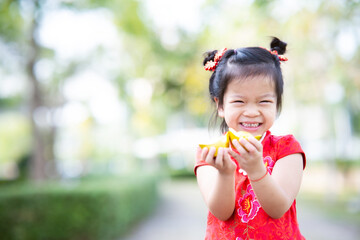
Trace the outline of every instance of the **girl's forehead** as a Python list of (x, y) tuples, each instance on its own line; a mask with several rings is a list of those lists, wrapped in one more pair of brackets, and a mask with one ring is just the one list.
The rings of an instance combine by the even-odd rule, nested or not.
[(274, 81), (271, 77), (259, 75), (260, 76), (254, 76), (246, 78), (237, 78), (233, 79), (228, 83), (227, 90), (234, 91), (256, 91), (254, 90), (263, 91), (271, 91), (275, 93), (275, 85)]

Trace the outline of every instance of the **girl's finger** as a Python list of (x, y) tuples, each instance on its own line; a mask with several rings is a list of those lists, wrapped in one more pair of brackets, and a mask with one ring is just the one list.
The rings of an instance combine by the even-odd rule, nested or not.
[(200, 146), (198, 146), (196, 150), (196, 158), (197, 160), (201, 160), (202, 150)]
[(214, 165), (214, 155), (216, 151), (216, 148), (215, 147), (211, 147), (209, 150), (209, 151), (206, 156), (205, 161), (209, 164)]
[(230, 154), (229, 151), (230, 151), (234, 152), (232, 150), (227, 148), (228, 149), (224, 149), (224, 160), (223, 160), (225, 164), (231, 164), (232, 162), (232, 161), (229, 154)]
[(248, 152), (253, 152), (257, 150), (255, 146), (252, 143), (245, 139), (240, 139), (239, 141), (242, 147)]
[(207, 147), (204, 147), (201, 152), (201, 160), (205, 160), (209, 150)]
[(232, 143), (235, 148), (239, 153), (240, 155), (244, 155), (247, 154), (247, 150), (240, 144), (239, 140), (234, 139), (232, 142)]
[(249, 137), (248, 140), (256, 149), (256, 150), (260, 152), (260, 150), (261, 152), (263, 148), (262, 143), (253, 137)]
[(219, 149), (218, 147), (218, 152), (216, 157), (215, 162), (216, 167), (222, 168), (223, 166), (223, 162), (224, 148), (220, 147)]
[(231, 162), (232, 161), (229, 156), (229, 155), (234, 158), (238, 163), (240, 161), (239, 157), (240, 159), (240, 155), (231, 149), (228, 149), (228, 155), (229, 153), (228, 158)]

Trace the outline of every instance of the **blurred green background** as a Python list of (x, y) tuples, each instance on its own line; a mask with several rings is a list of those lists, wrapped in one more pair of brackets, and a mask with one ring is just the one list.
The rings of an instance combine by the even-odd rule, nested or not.
[[(323, 207), (325, 212), (336, 207), (335, 217), (349, 218), (360, 226), (360, 1), (332, 0), (276, 0), (272, 1), (258, 0), (185, 0), (181, 1), (145, 0), (0, 0), (0, 192), (9, 192), (1, 201), (10, 203), (16, 188), (19, 193), (51, 183), (62, 186), (67, 195), (71, 184), (112, 176), (116, 182), (135, 184), (132, 177), (159, 179), (153, 176), (193, 176), (194, 152), (199, 142), (218, 135), (217, 131), (208, 130), (208, 122), (213, 110), (208, 95), (208, 80), (211, 75), (202, 68), (202, 54), (208, 50), (254, 46), (269, 47), (271, 35), (288, 42), (287, 62), (282, 65), (285, 82), (285, 89), (283, 110), (272, 130), (274, 134), (293, 134), (301, 143), (307, 155), (307, 165), (300, 197), (308, 203)], [(9, 234), (14, 239), (26, 239), (26, 227)], [(31, 199), (40, 194), (33, 191)], [(72, 236), (66, 239), (86, 239)], [(29, 193), (24, 193), (24, 198), (29, 197)]]

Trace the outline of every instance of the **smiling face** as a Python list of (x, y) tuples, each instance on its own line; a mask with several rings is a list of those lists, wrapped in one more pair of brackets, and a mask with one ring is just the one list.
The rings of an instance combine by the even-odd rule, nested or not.
[(228, 85), (225, 92), (222, 105), (220, 107), (218, 99), (215, 100), (218, 107), (218, 115), (224, 119), (228, 127), (236, 130), (237, 131), (246, 131), (250, 133), (254, 136), (264, 134), (273, 124), (276, 118), (277, 110), (277, 97), (273, 81), (267, 77), (261, 75), (245, 79), (233, 79)]

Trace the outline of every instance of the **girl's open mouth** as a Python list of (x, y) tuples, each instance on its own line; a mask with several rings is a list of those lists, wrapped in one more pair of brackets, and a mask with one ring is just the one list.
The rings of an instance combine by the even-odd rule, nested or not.
[(245, 122), (239, 124), (245, 128), (257, 128), (262, 124), (260, 123), (243, 123)]

